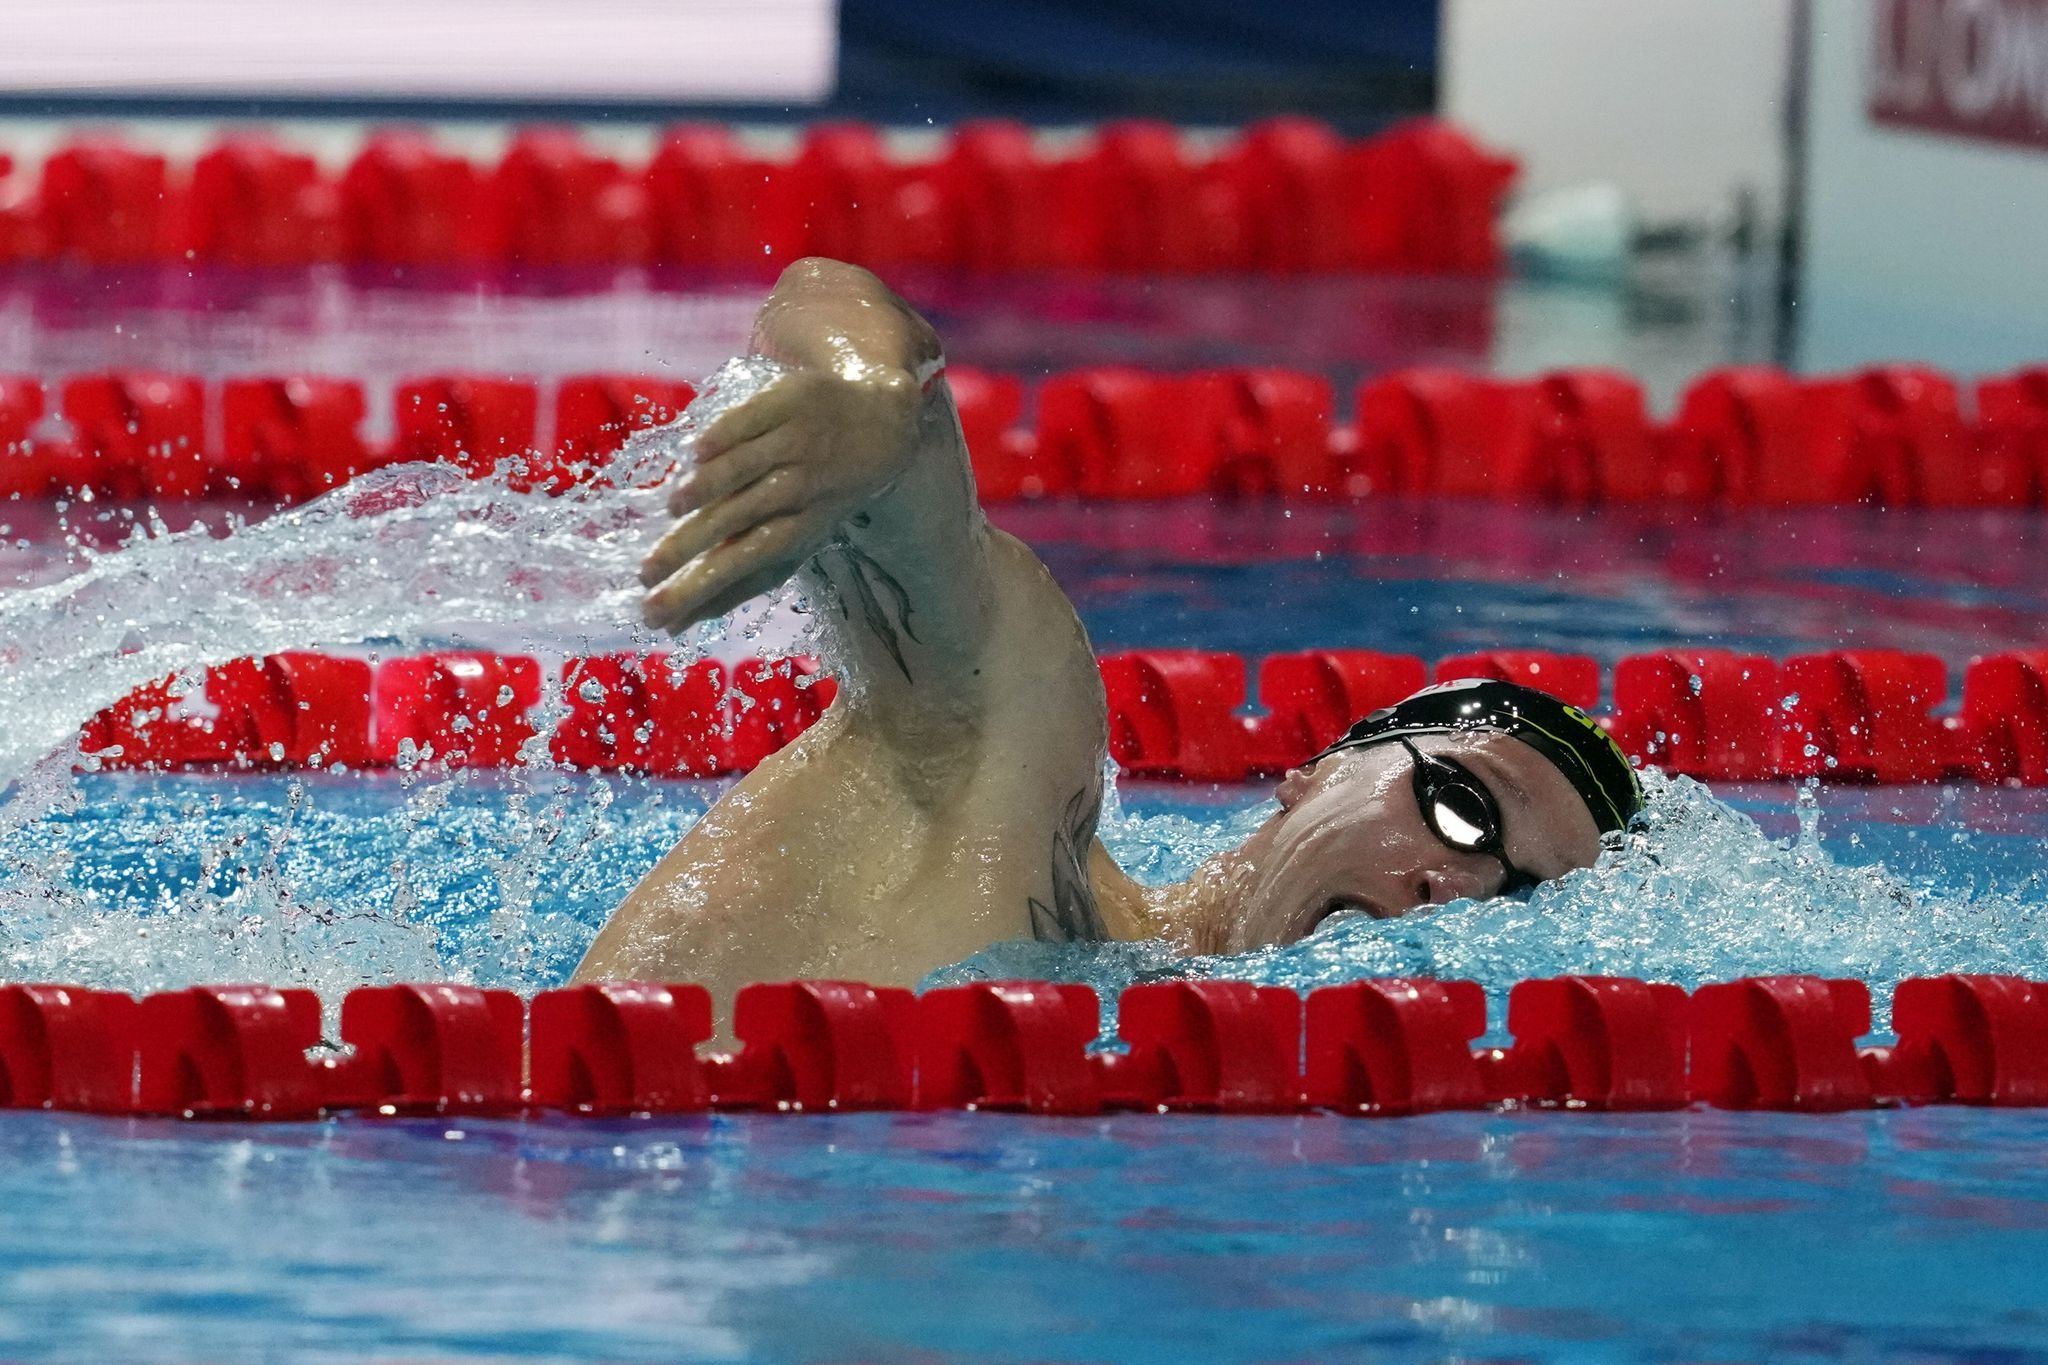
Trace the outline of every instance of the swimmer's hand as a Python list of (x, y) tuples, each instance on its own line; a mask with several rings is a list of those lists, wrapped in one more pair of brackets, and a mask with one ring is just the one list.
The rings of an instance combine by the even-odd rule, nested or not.
[(676, 520), (641, 566), (643, 618), (650, 627), (674, 632), (719, 616), (786, 581), (848, 521), (903, 474), (914, 457), (921, 386), (909, 369), (872, 363), (849, 349), (790, 369), (749, 400), (721, 415), (696, 440), (694, 467), (672, 488), (667, 507)]

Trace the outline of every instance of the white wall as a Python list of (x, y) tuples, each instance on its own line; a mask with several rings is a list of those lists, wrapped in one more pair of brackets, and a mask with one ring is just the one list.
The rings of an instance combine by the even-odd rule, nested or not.
[(2048, 150), (1882, 127), (1869, 120), (1867, 82), (1874, 13), (1868, 0), (1816, 0), (1805, 266), (1801, 295), (1800, 362), (1805, 368), (1826, 369), (1890, 359), (1921, 359), (1967, 375), (2048, 359)]
[(837, 0), (66, 0), (1, 4), (0, 91), (192, 95), (205, 94), (605, 99), (662, 101), (815, 102), (828, 97), (836, 80)]
[(1543, 190), (1607, 179), (1621, 183), (1650, 223), (1730, 215), (1738, 187), (1751, 187), (1765, 213), (1773, 213), (1783, 180), (1781, 114), (1791, 19), (1789, 0), (1442, 0), (1442, 108), (1448, 116), (1524, 159), (1524, 190)]

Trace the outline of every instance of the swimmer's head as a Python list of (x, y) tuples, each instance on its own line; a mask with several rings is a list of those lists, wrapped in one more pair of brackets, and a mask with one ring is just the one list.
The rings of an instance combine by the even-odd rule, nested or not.
[(1332, 916), (1346, 912), (1391, 919), (1418, 907), (1509, 893), (1593, 863), (1605, 833), (1624, 828), (1643, 806), (1643, 793), (1627, 758), (1589, 716), (1544, 693), (1512, 683), (1473, 679), (1441, 684), (1364, 718), (1331, 747), (1288, 775), (1276, 791), (1282, 809), (1227, 858), (1224, 924), (1211, 925), (1201, 947), (1229, 952), (1298, 939)]

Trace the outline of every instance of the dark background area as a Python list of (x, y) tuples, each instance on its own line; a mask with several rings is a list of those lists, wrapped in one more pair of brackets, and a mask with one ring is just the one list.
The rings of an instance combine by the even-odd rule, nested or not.
[(1347, 132), (1362, 133), (1434, 106), (1439, 28), (1437, 0), (1297, 0), (1278, 6), (1215, 0), (841, 0), (840, 81), (835, 97), (823, 105), (769, 106), (408, 99), (206, 98), (119, 95), (0, 96), (0, 113), (54, 117), (151, 114), (242, 117), (335, 116), (464, 118), (706, 118), (806, 122), (835, 117), (910, 124), (1002, 115), (1046, 124), (1140, 116), (1189, 123), (1235, 124), (1281, 112), (1320, 116)]
[(1437, 0), (1296, 0), (1284, 5), (1248, 4), (1241, 0), (988, 0), (935, 4), (927, 0), (842, 0), (839, 113), (889, 121), (939, 120), (997, 112), (1036, 121), (1141, 116), (1196, 123), (1237, 123), (1281, 110), (1316, 115), (1357, 132), (1433, 106), (1439, 18)]

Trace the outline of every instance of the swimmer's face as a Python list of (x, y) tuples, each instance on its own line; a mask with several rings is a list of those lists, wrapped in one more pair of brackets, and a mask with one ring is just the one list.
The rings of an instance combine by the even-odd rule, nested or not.
[[(1236, 852), (1236, 896), (1220, 947), (1231, 952), (1299, 939), (1333, 914), (1358, 911), (1375, 918), (1394, 918), (1418, 908), (1499, 894), (1510, 876), (1499, 857), (1449, 846), (1426, 822), (1414, 786), (1415, 761), (1400, 743), (1385, 743), (1331, 754), (1288, 775), (1276, 792), (1282, 808)], [(1593, 863), (1601, 848), (1598, 826), (1569, 782), (1536, 751), (1508, 735), (1491, 731), (1414, 737), (1416, 750), (1453, 759), (1483, 783), (1500, 811), (1508, 864), (1532, 877), (1544, 880)]]

